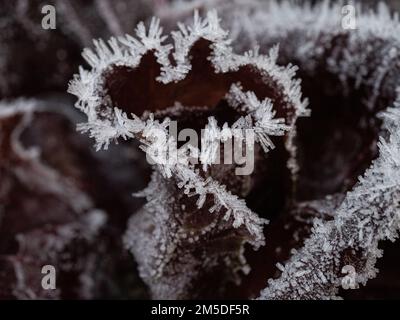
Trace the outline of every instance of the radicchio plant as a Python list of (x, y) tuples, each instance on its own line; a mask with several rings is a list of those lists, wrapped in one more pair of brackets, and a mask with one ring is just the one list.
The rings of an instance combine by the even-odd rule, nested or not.
[[(229, 127), (242, 130), (254, 128), (257, 140), (266, 153), (273, 145), (270, 136), (285, 136), (290, 161), (295, 162), (292, 144), (294, 125), (297, 118), (306, 114), (305, 103), (301, 99), (298, 81), (293, 80), (294, 69), (291, 65), (285, 68), (276, 65), (277, 51), (273, 48), (267, 56), (251, 51), (243, 55), (234, 54), (230, 47), (226, 32), (220, 28), (218, 16), (212, 11), (203, 21), (196, 13), (192, 26), (179, 25), (179, 31), (171, 33), (175, 44), (162, 44), (166, 40), (157, 20), (153, 20), (147, 33), (143, 24), (138, 24), (137, 39), (130, 36), (109, 40), (108, 45), (101, 41), (95, 42), (96, 52), (85, 50), (84, 55), (92, 67), (91, 71), (80, 70), (80, 75), (71, 82), (69, 91), (80, 97), (76, 105), (88, 115), (88, 123), (80, 126), (80, 130), (87, 131), (96, 139), (99, 148), (118, 138), (138, 138), (146, 151), (153, 147), (156, 137), (151, 135), (154, 129), (165, 130), (169, 127), (169, 117), (161, 122), (158, 118), (168, 116), (185, 121), (185, 117), (196, 115), (199, 123), (204, 123), (213, 135), (201, 148), (207, 150), (222, 133), (232, 136)], [(256, 249), (265, 242), (262, 227), (265, 221), (250, 210), (239, 196), (245, 196), (250, 190), (237, 190), (235, 195), (223, 184), (228, 182), (237, 189), (236, 183), (243, 183), (243, 179), (232, 175), (232, 169), (226, 168), (224, 174), (208, 172), (207, 167), (200, 168), (187, 162), (186, 150), (181, 148), (176, 162), (156, 166), (152, 181), (144, 194), (149, 202), (142, 211), (133, 217), (125, 237), (127, 246), (132, 250), (138, 262), (142, 277), (149, 285), (154, 297), (163, 298), (196, 297), (200, 293), (195, 284), (205, 278), (220, 275), (216, 293), (222, 289), (220, 282), (230, 278), (236, 279), (239, 270), (246, 273), (248, 269), (243, 254), (245, 243), (250, 242)], [(206, 158), (203, 163), (212, 163), (212, 159)], [(176, 103), (180, 103), (180, 111), (176, 111)], [(147, 110), (154, 113), (140, 115)], [(215, 156), (212, 152), (207, 154), (209, 158)]]
[[(378, 273), (377, 262), (383, 256), (387, 241), (395, 241), (400, 227), (400, 31), (398, 16), (381, 3), (374, 12), (356, 5), (355, 29), (343, 27), (343, 2), (324, 1), (316, 5), (286, 1), (234, 0), (148, 1), (130, 1), (91, 0), (82, 4), (58, 0), (50, 1), (59, 8), (61, 28), (45, 35), (35, 25), (38, 1), (17, 0), (16, 6), (6, 5), (0, 9), (5, 17), (0, 20), (6, 28), (0, 36), (0, 98), (60, 89), (80, 61), (75, 52), (98, 37), (109, 40), (94, 40), (94, 48), (83, 49), (83, 57), (90, 67), (80, 67), (67, 90), (78, 98), (74, 106), (87, 116), (87, 121), (78, 124), (78, 130), (94, 139), (97, 153), (91, 151), (83, 137), (70, 128), (78, 121), (67, 102), (59, 108), (45, 99), (18, 99), (0, 102), (0, 298), (52, 298), (147, 297), (136, 275), (136, 269), (154, 299), (216, 298), (297, 299), (334, 299), (351, 297), (369, 287)], [(233, 140), (243, 147), (248, 129), (254, 133), (254, 171), (248, 175), (238, 175), (239, 163), (215, 163), (227, 151), (219, 143)], [(40, 267), (47, 264), (56, 265), (59, 273), (57, 290), (46, 291), (38, 285), (41, 279)], [(200, 147), (184, 143), (170, 133), (175, 129), (191, 128), (201, 139)], [(154, 156), (154, 151), (170, 161), (146, 163), (144, 158)], [(142, 18), (133, 35), (125, 35)], [(38, 58), (37, 51), (50, 58), (45, 62)], [(16, 14), (16, 19), (6, 18), (11, 12)], [(159, 140), (159, 133), (168, 139)]]

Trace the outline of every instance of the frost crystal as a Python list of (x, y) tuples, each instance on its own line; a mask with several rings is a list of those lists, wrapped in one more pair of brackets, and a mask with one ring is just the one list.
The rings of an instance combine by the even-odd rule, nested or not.
[[(175, 45), (168, 44), (157, 19), (153, 19), (147, 31), (143, 23), (139, 24), (136, 31), (137, 38), (130, 36), (112, 38), (106, 43), (100, 40), (94, 42), (95, 50), (85, 49), (83, 55), (92, 68), (90, 72), (83, 70), (70, 82), (69, 91), (79, 97), (75, 106), (87, 114), (88, 122), (79, 126), (79, 130), (88, 132), (96, 141), (97, 148), (107, 147), (112, 140), (134, 138), (141, 142), (141, 148), (149, 155), (154, 155), (155, 149), (160, 155), (179, 154), (170, 161), (155, 164), (151, 183), (144, 193), (149, 203), (133, 217), (125, 237), (127, 245), (135, 255), (143, 278), (150, 286), (153, 296), (158, 298), (189, 297), (195, 283), (219, 270), (224, 274), (218, 281), (237, 280), (238, 271), (248, 271), (243, 255), (244, 244), (248, 242), (257, 248), (264, 243), (263, 226), (266, 222), (249, 209), (242, 198), (249, 192), (237, 188), (246, 180), (251, 185), (251, 177), (240, 178), (232, 175), (233, 166), (221, 166), (219, 172), (211, 164), (218, 155), (216, 141), (243, 136), (240, 132), (250, 128), (255, 131), (257, 140), (266, 152), (273, 147), (273, 136), (283, 136), (288, 142), (294, 135), (294, 124), (298, 117), (307, 115), (307, 101), (302, 100), (298, 80), (293, 79), (296, 70), (293, 66), (281, 67), (276, 64), (277, 48), (272, 49), (268, 55), (260, 55), (256, 50), (240, 55), (233, 53), (227, 33), (221, 28), (216, 13), (211, 11), (204, 20), (196, 12), (191, 26), (178, 24), (179, 30), (171, 33)], [(190, 163), (187, 148), (178, 148), (174, 138), (170, 137), (162, 144), (155, 133), (168, 136), (171, 116), (200, 130), (201, 125), (191, 123), (187, 116), (197, 112), (199, 123), (203, 123), (206, 133), (202, 140), (202, 149), (191, 148), (191, 152), (200, 155), (203, 166), (199, 167)], [(224, 110), (223, 116), (218, 116), (219, 109)], [(229, 113), (234, 115), (233, 121), (229, 121)], [(213, 252), (214, 245), (220, 248)], [(188, 225), (182, 223), (186, 218)]]
[[(387, 239), (394, 241), (398, 234), (400, 226), (400, 160), (399, 156), (400, 142), (400, 117), (397, 111), (384, 114), (386, 130), (391, 134), (388, 139), (381, 138), (379, 145), (380, 156), (366, 172), (352, 191), (348, 192), (344, 200), (338, 209), (334, 220), (315, 226), (311, 237), (305, 242), (304, 247), (295, 254), (286, 265), (280, 279), (269, 282), (269, 286), (262, 292), (260, 298), (265, 299), (302, 299), (306, 298), (317, 299), (328, 299), (334, 296), (342, 282), (341, 270), (345, 267), (342, 262), (349, 258), (354, 260), (356, 274), (355, 283), (365, 284), (369, 278), (375, 277), (376, 271), (374, 267), (376, 259), (381, 256), (381, 252), (378, 248), (379, 241)], [(312, 272), (298, 276), (302, 270), (312, 270)], [(352, 259), (347, 251), (354, 251)]]

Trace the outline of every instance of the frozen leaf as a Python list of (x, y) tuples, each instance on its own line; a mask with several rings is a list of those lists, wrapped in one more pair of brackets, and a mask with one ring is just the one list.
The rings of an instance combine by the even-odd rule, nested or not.
[[(238, 280), (238, 271), (249, 272), (243, 256), (245, 242), (257, 248), (264, 243), (263, 226), (266, 221), (249, 209), (243, 199), (251, 188), (253, 177), (234, 176), (235, 165), (214, 166), (213, 161), (219, 154), (215, 141), (241, 136), (234, 131), (255, 130), (260, 144), (267, 153), (273, 145), (272, 140), (279, 135), (288, 141), (293, 137), (294, 124), (298, 117), (306, 115), (306, 101), (302, 100), (298, 81), (293, 79), (295, 70), (292, 66), (284, 67), (276, 65), (277, 49), (273, 49), (268, 55), (259, 55), (256, 50), (239, 55), (232, 51), (226, 31), (221, 28), (216, 12), (210, 12), (204, 20), (196, 13), (190, 26), (179, 24), (179, 30), (171, 33), (175, 45), (168, 44), (157, 19), (153, 19), (147, 31), (143, 23), (138, 25), (135, 38), (130, 36), (104, 41), (95, 41), (95, 50), (85, 49), (84, 56), (93, 69), (89, 71), (82, 70), (70, 83), (69, 91), (79, 97), (76, 106), (87, 114), (89, 120), (79, 128), (95, 138), (97, 147), (107, 147), (112, 140), (134, 138), (140, 140), (142, 150), (149, 154), (156, 150), (162, 155), (178, 153), (171, 161), (155, 164), (152, 181), (145, 193), (149, 203), (133, 217), (125, 237), (127, 244), (136, 257), (142, 277), (150, 287), (154, 297), (163, 298), (201, 296), (206, 291), (193, 289), (203, 278), (222, 273), (218, 280), (206, 282), (218, 291), (203, 288), (218, 296), (227, 280)], [(172, 120), (177, 120), (180, 128), (190, 127), (199, 133), (202, 128), (207, 129), (202, 141), (202, 150), (191, 150), (199, 155), (203, 166), (194, 165), (189, 160), (187, 149), (179, 148), (174, 137), (167, 137)], [(156, 136), (161, 133), (169, 139), (159, 141)], [(254, 150), (257, 159), (263, 158), (259, 150)], [(190, 220), (190, 225), (182, 224), (182, 220)], [(295, 154), (288, 150), (294, 162)]]

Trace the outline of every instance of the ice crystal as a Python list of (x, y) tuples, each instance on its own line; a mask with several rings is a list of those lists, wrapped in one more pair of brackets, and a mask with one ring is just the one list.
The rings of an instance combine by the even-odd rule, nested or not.
[[(273, 145), (270, 137), (288, 135), (293, 130), (296, 119), (307, 114), (306, 101), (302, 100), (298, 81), (293, 79), (296, 70), (293, 66), (281, 67), (276, 64), (277, 47), (267, 55), (261, 55), (255, 50), (242, 55), (234, 54), (227, 33), (220, 26), (216, 12), (209, 12), (206, 19), (201, 19), (196, 11), (191, 26), (178, 24), (179, 30), (172, 33), (174, 45), (168, 44), (157, 19), (153, 19), (147, 31), (143, 23), (139, 24), (136, 31), (137, 38), (129, 36), (111, 39), (106, 43), (100, 40), (94, 42), (95, 50), (85, 49), (84, 56), (92, 68), (90, 72), (82, 69), (70, 84), (69, 91), (79, 97), (75, 106), (87, 114), (88, 122), (79, 126), (81, 131), (87, 131), (96, 141), (97, 148), (108, 147), (111, 140), (135, 138), (141, 142), (141, 148), (150, 156), (155, 149), (161, 155), (177, 153), (177, 157), (164, 163), (156, 163), (152, 181), (145, 193), (148, 203), (139, 213), (133, 216), (125, 237), (126, 242), (138, 261), (142, 277), (150, 286), (153, 296), (158, 298), (189, 297), (193, 295), (194, 284), (203, 277), (208, 277), (214, 272), (224, 270), (225, 275), (218, 280), (237, 279), (239, 270), (248, 271), (243, 255), (244, 243), (251, 243), (256, 249), (264, 243), (263, 226), (267, 221), (250, 210), (242, 198), (247, 193), (230, 191), (225, 184), (232, 173), (222, 176), (211, 174), (213, 161), (218, 155), (217, 142), (234, 137), (242, 140), (244, 129), (253, 129), (261, 146), (267, 153)], [(177, 148), (175, 139), (171, 136), (163, 143), (158, 140), (156, 133), (162, 133), (167, 137), (171, 120), (164, 115), (177, 113), (177, 103), (183, 114), (193, 112), (194, 108), (205, 106), (205, 111), (217, 112), (222, 101), (237, 114), (233, 125), (226, 121), (222, 126), (212, 112), (205, 125), (201, 151), (192, 147), (190, 151), (199, 155), (203, 168), (198, 168), (190, 163), (186, 148)], [(132, 81), (142, 81), (135, 78), (135, 73), (143, 73), (155, 87), (143, 90), (160, 90), (149, 97), (150, 92), (136, 91), (127, 99), (123, 89)], [(182, 225), (181, 219), (207, 221), (204, 225)], [(222, 245), (222, 250), (210, 251), (214, 242)], [(216, 81), (221, 88), (208, 87), (210, 81)], [(234, 185), (243, 178), (232, 177), (230, 183)], [(208, 95), (209, 90), (216, 90), (216, 95)], [(228, 243), (232, 244), (233, 250), (228, 249)]]
[[(231, 105), (237, 108), (241, 107), (250, 113), (252, 117), (252, 121), (247, 121), (246, 127), (250, 129), (253, 128), (257, 136), (258, 141), (266, 153), (269, 148), (275, 148), (269, 136), (282, 135), (291, 128), (285, 124), (285, 119), (281, 118), (274, 119), (276, 112), (272, 110), (273, 105), (268, 98), (260, 102), (254, 92), (243, 92), (237, 85), (232, 85), (230, 92), (227, 98)], [(241, 125), (234, 124), (235, 129)], [(237, 123), (241, 120), (240, 118)]]
[[(304, 247), (295, 254), (285, 266), (281, 278), (269, 282), (269, 286), (262, 292), (260, 298), (265, 299), (302, 299), (306, 298), (317, 299), (330, 299), (336, 294), (342, 280), (341, 271), (343, 267), (343, 260), (349, 255), (346, 251), (352, 251), (353, 258), (356, 272), (355, 283), (365, 284), (368, 279), (375, 276), (376, 272), (374, 266), (376, 259), (381, 256), (381, 252), (378, 248), (379, 241), (387, 239), (394, 241), (398, 234), (400, 223), (400, 199), (399, 152), (400, 144), (399, 127), (400, 119), (397, 111), (384, 114), (386, 121), (386, 130), (391, 134), (388, 139), (381, 138), (379, 144), (380, 156), (360, 179), (358, 184), (347, 195), (337, 210), (334, 221), (315, 225), (312, 236), (305, 242)], [(306, 270), (311, 270), (306, 274), (301, 274)]]

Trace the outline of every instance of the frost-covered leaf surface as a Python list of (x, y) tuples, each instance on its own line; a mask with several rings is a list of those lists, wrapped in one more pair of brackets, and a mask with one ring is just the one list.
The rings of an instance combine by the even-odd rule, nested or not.
[[(70, 83), (69, 91), (79, 97), (76, 106), (88, 115), (88, 122), (79, 127), (96, 139), (98, 148), (107, 147), (111, 140), (133, 138), (139, 139), (145, 152), (156, 150), (166, 154), (172, 150), (178, 153), (177, 158), (165, 163), (155, 165), (156, 173), (146, 193), (148, 204), (141, 212), (133, 217), (125, 239), (138, 261), (142, 277), (150, 286), (154, 297), (165, 298), (196, 296), (202, 290), (194, 290), (196, 282), (219, 269), (224, 271), (221, 281), (237, 277), (237, 270), (248, 271), (243, 254), (244, 245), (247, 241), (257, 248), (264, 243), (263, 226), (266, 221), (250, 210), (241, 197), (247, 195), (232, 191), (223, 184), (224, 180), (235, 186), (243, 182), (243, 178), (235, 177), (232, 172), (235, 166), (227, 171), (227, 175), (209, 173), (208, 169), (219, 152), (215, 143), (228, 138), (243, 139), (236, 134), (247, 129), (254, 129), (257, 141), (266, 153), (275, 147), (270, 137), (283, 136), (289, 141), (295, 136), (294, 123), (299, 116), (307, 115), (306, 102), (302, 100), (298, 81), (293, 79), (295, 70), (294, 66), (281, 67), (276, 64), (278, 48), (272, 48), (268, 55), (259, 55), (257, 51), (250, 51), (242, 55), (235, 54), (230, 47), (227, 32), (220, 28), (216, 12), (210, 12), (204, 20), (195, 13), (193, 24), (189, 26), (178, 24), (179, 30), (171, 33), (175, 45), (163, 44), (167, 38), (162, 33), (158, 20), (153, 19), (147, 31), (143, 23), (137, 26), (137, 39), (130, 36), (117, 39), (111, 38), (106, 45), (102, 40), (95, 42), (96, 51), (84, 50), (84, 56), (92, 67), (90, 71), (80, 70), (80, 74)], [(187, 124), (191, 114), (197, 114), (196, 107), (203, 107), (203, 112), (197, 115), (206, 130), (202, 142), (202, 150), (190, 150), (200, 155), (201, 167), (189, 163), (186, 149), (177, 149), (174, 139), (168, 138), (166, 145), (157, 140), (154, 131), (167, 133), (170, 123), (168, 115)], [(210, 220), (196, 231), (178, 221), (179, 219)], [(287, 143), (291, 161), (295, 161), (295, 154)], [(211, 251), (218, 242), (222, 242), (220, 250)], [(139, 82), (142, 77), (149, 80), (150, 85)], [(165, 206), (168, 193), (171, 205)], [(181, 115), (176, 116), (178, 103)], [(173, 282), (181, 285), (174, 289)], [(218, 116), (219, 109), (226, 111)], [(172, 179), (172, 184), (162, 179)], [(229, 113), (233, 115), (233, 120), (229, 120)], [(133, 88), (128, 94), (127, 87)], [(197, 124), (194, 129), (201, 129)]]
[[(262, 10), (251, 11), (250, 17), (256, 27), (240, 22), (240, 18), (229, 20), (242, 32), (251, 34), (264, 50), (278, 41), (280, 44), (282, 61), (296, 63), (300, 68), (313, 114), (318, 120), (319, 111), (313, 108), (317, 88), (314, 84), (308, 88), (309, 77), (331, 80), (335, 79), (327, 95), (337, 95), (335, 85), (342, 90), (342, 95), (351, 102), (354, 96), (360, 101), (365, 113), (370, 112), (375, 115), (369, 120), (371, 128), (381, 126), (375, 121), (377, 112), (393, 104), (398, 108), (396, 89), (399, 85), (398, 72), (399, 50), (398, 31), (399, 25), (397, 17), (392, 17), (384, 5), (380, 6), (377, 13), (364, 13), (357, 17), (357, 30), (347, 31), (340, 27), (340, 5), (325, 3), (314, 8), (272, 2)], [(359, 158), (366, 157), (377, 158), (366, 172), (360, 172), (359, 182), (346, 194), (342, 203), (335, 211), (333, 221), (325, 222), (316, 221), (312, 235), (282, 269), (281, 277), (276, 280), (270, 280), (269, 285), (261, 294), (261, 298), (296, 299), (328, 299), (335, 296), (346, 274), (342, 269), (347, 266), (353, 266), (356, 272), (355, 283), (365, 285), (368, 279), (376, 276), (375, 261), (381, 254), (377, 244), (381, 240), (393, 240), (397, 236), (399, 207), (398, 157), (398, 121), (393, 114), (398, 111), (390, 111), (385, 117), (383, 135), (378, 144), (379, 150), (360, 151)], [(356, 99), (349, 107), (357, 111)], [(301, 122), (298, 126), (299, 131), (304, 130)], [(365, 130), (366, 126), (361, 124), (359, 131)], [(243, 46), (243, 42), (237, 41), (237, 46)], [(244, 13), (242, 19), (249, 19)]]
[(378, 248), (379, 241), (388, 239), (393, 241), (397, 238), (400, 225), (400, 200), (399, 151), (400, 146), (399, 125), (399, 114), (398, 109), (391, 109), (384, 115), (389, 138), (380, 140), (379, 147), (380, 154), (378, 158), (360, 179), (358, 184), (348, 193), (335, 214), (334, 220), (326, 223), (315, 222), (313, 232), (310, 238), (305, 241), (304, 248), (298, 251), (282, 269), (281, 279), (269, 281), (269, 285), (261, 294), (260, 299), (329, 299), (334, 297), (339, 287), (343, 285), (343, 267), (352, 266), (356, 272), (355, 287), (359, 284), (366, 284), (367, 280), (375, 276), (377, 271), (374, 267), (376, 260), (382, 253)]
[[(0, 7), (0, 99), (40, 94), (40, 100), (18, 99), (0, 102), (0, 298), (138, 298), (317, 299), (398, 297), (400, 285), (396, 264), (400, 260), (398, 237), (400, 204), (400, 90), (399, 19), (383, 4), (372, 4), (376, 11), (367, 11), (368, 0), (356, 5), (356, 30), (342, 28), (344, 2), (323, 1), (313, 6), (304, 1), (216, 0), (128, 0), (48, 1), (57, 9), (57, 30), (41, 29), (41, 0), (15, 0)], [(237, 175), (242, 166), (236, 163), (214, 163), (227, 152), (225, 143), (232, 140), (254, 154), (254, 171), (248, 175)], [(57, 272), (57, 290), (47, 291), (40, 288), (42, 265), (53, 264)], [(199, 138), (200, 146), (184, 144), (173, 131), (191, 127)], [(75, 111), (69, 98), (64, 99), (66, 83), (82, 63), (68, 90), (78, 98)], [(147, 164), (145, 157), (169, 157), (167, 162)], [(248, 148), (249, 130), (256, 144)], [(83, 59), (78, 56), (84, 45)], [(168, 139), (158, 140), (160, 133)]]
[[(190, 7), (205, 9), (217, 6), (224, 25), (230, 29), (234, 47), (240, 51), (245, 51), (257, 44), (264, 53), (279, 42), (280, 48), (279, 62), (292, 63), (299, 67), (305, 96), (310, 98), (310, 107), (312, 114), (310, 120), (299, 120), (297, 127), (299, 136), (295, 145), (300, 155), (298, 172), (297, 201), (318, 199), (338, 193), (341, 204), (329, 209), (329, 219), (316, 220), (311, 236), (286, 264), (280, 264), (278, 279), (269, 281), (269, 285), (261, 294), (261, 299), (327, 299), (335, 297), (339, 287), (346, 287), (347, 273), (352, 266), (357, 274), (352, 289), (376, 276), (375, 261), (381, 254), (377, 244), (381, 240), (394, 240), (397, 234), (399, 209), (398, 205), (399, 181), (397, 177), (398, 147), (398, 127), (392, 110), (386, 114), (385, 128), (381, 127), (378, 112), (390, 106), (398, 107), (396, 90), (399, 85), (399, 40), (398, 36), (399, 26), (398, 15), (392, 15), (384, 4), (377, 5), (377, 12), (369, 12), (357, 5), (357, 26), (355, 30), (346, 30), (341, 27), (341, 13), (342, 3), (325, 2), (314, 7), (307, 5), (296, 5), (287, 1), (253, 2), (207, 1), (192, 1), (182, 5), (177, 1), (173, 12), (164, 11), (163, 20), (179, 19), (191, 20), (187, 12)], [(295, 203), (296, 212), (301, 213), (306, 209), (301, 203), (300, 207)], [(375, 159), (370, 169), (367, 163)]]

